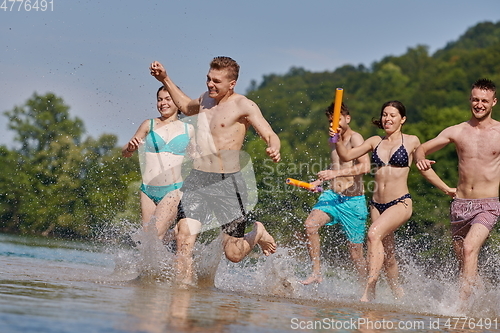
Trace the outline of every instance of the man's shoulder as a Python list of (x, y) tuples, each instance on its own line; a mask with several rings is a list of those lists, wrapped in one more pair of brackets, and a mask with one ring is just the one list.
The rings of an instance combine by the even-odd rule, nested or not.
[(236, 111), (245, 115), (248, 115), (260, 112), (260, 110), (257, 104), (252, 100), (243, 95), (238, 94), (234, 94), (231, 98), (232, 102), (236, 105)]
[(364, 140), (363, 136), (358, 132), (351, 129), (351, 140), (360, 140), (358, 139)]
[(488, 135), (492, 135), (496, 137), (498, 137), (500, 134), (500, 121), (495, 120), (493, 119), (491, 124), (490, 127), (490, 131), (488, 131)]
[(470, 127), (470, 125), (468, 121), (464, 121), (466, 122), (463, 122), (453, 125), (447, 127), (441, 131), (441, 134), (450, 135), (454, 135), (452, 134), (458, 133), (465, 129)]
[(500, 121), (498, 121), (494, 119), (493, 118), (492, 127), (494, 127), (496, 129), (500, 128)]
[(238, 104), (245, 105), (252, 104), (256, 104), (255, 102), (243, 95), (236, 93), (234, 93), (231, 97), (232, 101)]

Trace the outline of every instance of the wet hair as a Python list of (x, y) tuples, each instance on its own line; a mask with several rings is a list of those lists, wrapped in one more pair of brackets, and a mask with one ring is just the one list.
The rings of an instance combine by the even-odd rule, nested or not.
[(239, 75), (239, 71), (240, 67), (236, 61), (229, 57), (223, 56), (218, 56), (214, 58), (213, 59), (210, 64), (210, 69), (223, 70), (227, 70), (228, 74), (228, 77), (232, 80), (237, 80)]
[[(334, 104), (336, 103), (332, 103), (326, 108), (325, 113), (325, 115), (329, 118), (331, 118), (333, 116), (334, 108)], [(350, 111), (346, 105), (342, 102), (341, 107), (341, 115), (348, 116), (346, 115), (350, 115)]]
[(402, 102), (395, 100), (393, 101), (389, 101), (384, 103), (381, 108), (380, 114), (380, 118), (378, 119), (374, 118), (372, 119), (372, 123), (376, 126), (381, 129), (383, 129), (382, 118), (383, 113), (385, 108), (389, 106), (391, 106), (397, 109), (402, 117), (406, 117), (406, 109)]
[(494, 97), (496, 97), (496, 87), (494, 83), (491, 80), (484, 78), (480, 79), (479, 79), (475, 82), (473, 84), (471, 88), (472, 89), (476, 88), (482, 90), (491, 91), (494, 93)]

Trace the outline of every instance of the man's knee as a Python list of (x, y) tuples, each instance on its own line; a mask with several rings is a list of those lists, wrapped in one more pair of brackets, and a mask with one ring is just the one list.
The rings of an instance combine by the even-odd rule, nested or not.
[(224, 253), (227, 259), (232, 262), (237, 263), (244, 259), (247, 254), (249, 253), (249, 249), (246, 249), (245, 244), (243, 238), (237, 238), (224, 234), (223, 239), (223, 247)]
[(234, 253), (230, 253), (226, 252), (225, 255), (228, 260), (234, 263), (237, 263), (241, 261), (245, 256), (241, 254)]
[(479, 247), (475, 244), (466, 240), (466, 241), (463, 242), (462, 248), (464, 259), (466, 259), (473, 258), (477, 256), (479, 252)]
[(237, 247), (233, 246), (226, 246), (224, 249), (224, 253), (227, 259), (233, 263), (237, 263), (244, 259), (247, 253), (241, 249)]
[(312, 216), (308, 217), (304, 223), (305, 228), (307, 233), (309, 234), (313, 234), (318, 233), (320, 228), (325, 224), (328, 222), (326, 221), (322, 221), (319, 219), (315, 217), (310, 217)]

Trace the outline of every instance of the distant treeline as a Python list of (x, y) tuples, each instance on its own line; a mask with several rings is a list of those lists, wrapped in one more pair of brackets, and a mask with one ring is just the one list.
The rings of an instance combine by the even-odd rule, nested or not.
[[(271, 74), (264, 77), (260, 84), (253, 82), (247, 93), (248, 97), (256, 102), (282, 140), (282, 165), (267, 164), (262, 144), (254, 133), (246, 143), (247, 151), (253, 156), (260, 193), (256, 211), (262, 221), (274, 221), (275, 231), (289, 238), (301, 225), (318, 196), (302, 190), (291, 189), (283, 185), (286, 177), (308, 180), (313, 179), (319, 165), (327, 166), (329, 156), (328, 137), (328, 122), (323, 110), (333, 101), (336, 87), (344, 88), (344, 101), (351, 110), (351, 127), (359, 132), (366, 138), (384, 133), (372, 124), (372, 118), (379, 118), (381, 105), (388, 100), (400, 100), (407, 107), (407, 121), (403, 127), (403, 132), (416, 135), (424, 142), (434, 137), (446, 127), (467, 120), (470, 116), (469, 97), (471, 86), (477, 79), (487, 77), (500, 86), (500, 21), (496, 23), (486, 22), (480, 23), (469, 29), (457, 41), (451, 42), (433, 54), (429, 54), (428, 47), (421, 45), (408, 49), (402, 56), (387, 56), (369, 67), (349, 65), (341, 67), (332, 72), (310, 72), (300, 68), (292, 68), (284, 75)], [(406, 228), (401, 228), (407, 236), (430, 232), (446, 233), (448, 229), (449, 198), (426, 182), (414, 165), (410, 171), (409, 188), (414, 200), (414, 213)], [(458, 178), (456, 152), (451, 146), (430, 156), (437, 161), (433, 168), (451, 186), (455, 186)], [(365, 177), (368, 198), (373, 178), (370, 174)], [(499, 119), (500, 111), (494, 110), (493, 117)], [(306, 165), (317, 167), (307, 169)]]
[[(407, 108), (407, 121), (403, 128), (404, 133), (417, 135), (423, 142), (433, 137), (446, 127), (468, 119), (470, 115), (468, 100), (471, 84), (479, 78), (487, 77), (500, 85), (500, 23), (483, 22), (471, 28), (457, 40), (431, 55), (424, 44), (411, 48), (402, 56), (387, 56), (369, 67), (346, 65), (335, 70), (316, 73), (293, 67), (285, 75), (267, 74), (258, 85), (254, 80), (246, 95), (258, 104), (266, 118), (282, 140), (282, 162), (275, 164), (266, 159), (264, 143), (254, 132), (250, 132), (245, 143), (245, 150), (252, 156), (259, 192), (259, 201), (253, 214), (267, 225), (281, 242), (292, 242), (303, 229), (302, 223), (318, 195), (285, 185), (285, 178), (290, 177), (310, 181), (321, 168), (327, 168), (329, 163), (328, 122), (323, 110), (332, 102), (336, 87), (344, 88), (344, 101), (351, 110), (352, 119), (351, 126), (365, 137), (383, 133), (370, 123), (373, 117), (379, 118), (381, 104), (389, 100), (401, 100)], [(42, 96), (35, 94), (24, 104), (4, 113), (9, 119), (9, 128), (15, 132), (15, 150), (0, 145), (0, 163), (4, 169), (0, 176), (0, 232), (86, 238), (93, 238), (104, 229), (118, 229), (125, 223), (140, 224), (138, 190), (140, 176), (138, 159), (122, 159), (115, 135), (107, 134), (96, 139), (83, 137), (84, 125), (80, 119), (70, 117), (69, 108), (59, 96), (49, 93)], [(413, 166), (408, 184), (414, 200), (414, 214), (404, 231), (408, 236), (426, 233), (444, 233), (447, 227), (449, 199), (426, 182)], [(450, 186), (457, 183), (457, 158), (452, 146), (430, 156), (437, 161), (434, 168)], [(369, 173), (365, 178), (369, 197), (373, 178)]]

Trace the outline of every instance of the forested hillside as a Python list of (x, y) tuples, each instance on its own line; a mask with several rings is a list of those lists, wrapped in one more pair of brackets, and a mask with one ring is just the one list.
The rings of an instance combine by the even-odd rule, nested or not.
[[(260, 84), (254, 82), (247, 96), (258, 103), (262, 111), (282, 140), (283, 146), (283, 165), (276, 165), (271, 172), (272, 163), (266, 163), (261, 144), (254, 136), (247, 143), (248, 150), (260, 161), (255, 163), (260, 184), (260, 198), (259, 211), (263, 220), (276, 220), (276, 207), (283, 207), (284, 211), (278, 220), (286, 219), (298, 226), (306, 216), (317, 195), (306, 193), (302, 190), (291, 189), (283, 185), (287, 176), (307, 180), (313, 179), (320, 165), (326, 168), (328, 161), (328, 123), (323, 111), (333, 99), (336, 87), (344, 88), (344, 102), (350, 107), (352, 119), (351, 126), (365, 137), (383, 133), (370, 123), (373, 117), (379, 117), (381, 105), (386, 101), (395, 99), (403, 102), (407, 109), (407, 121), (403, 128), (404, 133), (417, 135), (423, 142), (433, 137), (446, 127), (468, 119), (470, 115), (468, 100), (471, 84), (478, 79), (486, 77), (500, 85), (500, 23), (483, 22), (469, 29), (456, 41), (450, 43), (433, 54), (429, 54), (427, 46), (421, 45), (409, 48), (402, 56), (388, 56), (372, 64), (370, 68), (359, 65), (346, 65), (331, 72), (314, 73), (300, 68), (291, 68), (287, 74), (281, 76), (272, 74), (265, 76)], [(419, 233), (433, 229), (442, 229), (448, 222), (449, 199), (426, 182), (413, 165), (409, 181), (410, 191), (414, 199), (414, 213), (409, 227), (411, 233)], [(451, 145), (430, 157), (436, 160), (435, 169), (441, 177), (453, 187), (457, 181), (456, 155)], [(366, 181), (368, 189), (374, 177), (367, 174)], [(499, 119), (500, 110), (492, 115)]]
[[(247, 93), (248, 97), (258, 103), (263, 113), (282, 140), (282, 162), (273, 165), (264, 154), (264, 143), (253, 132), (249, 133), (244, 149), (252, 155), (259, 191), (259, 202), (254, 212), (283, 243), (293, 240), (295, 232), (302, 230), (302, 223), (318, 195), (285, 185), (286, 177), (310, 180), (329, 164), (328, 135), (328, 123), (323, 110), (332, 102), (336, 87), (344, 88), (344, 102), (350, 107), (353, 120), (351, 126), (365, 137), (381, 133), (371, 123), (371, 118), (379, 116), (381, 106), (385, 101), (396, 99), (404, 102), (408, 111), (408, 119), (403, 129), (405, 133), (417, 135), (422, 142), (434, 137), (445, 127), (467, 119), (470, 115), (468, 101), (470, 86), (478, 78), (486, 77), (500, 85), (500, 23), (483, 22), (469, 29), (459, 38), (431, 55), (425, 45), (412, 46), (401, 56), (388, 56), (374, 63), (368, 68), (362, 65), (345, 65), (331, 72), (311, 72), (294, 66), (284, 75), (271, 74), (264, 76), (260, 82), (253, 82)], [(62, 98), (52, 94), (41, 96), (34, 94), (24, 105), (5, 112), (20, 148), (13, 151), (0, 145), (0, 162), (3, 168), (0, 178), (0, 230), (4, 232), (89, 238), (104, 228), (118, 228), (126, 221), (139, 225), (138, 184), (140, 176), (137, 159), (122, 159), (115, 135), (103, 135), (97, 139), (83, 137), (84, 125), (79, 118), (72, 119)], [(412, 167), (409, 184), (414, 201), (414, 215), (405, 230), (408, 235), (434, 231), (440, 233), (446, 229), (449, 199), (433, 188), (421, 177), (416, 168)], [(451, 185), (457, 184), (456, 156), (452, 146), (431, 156), (436, 161), (435, 170)], [(366, 178), (368, 197), (373, 178), (369, 173)], [(494, 110), (494, 117), (498, 116), (500, 110)]]

